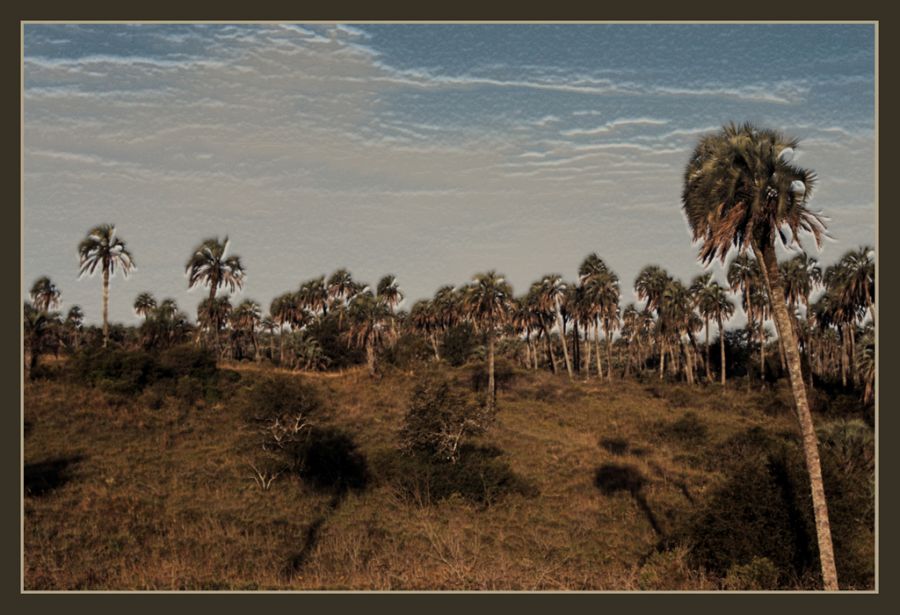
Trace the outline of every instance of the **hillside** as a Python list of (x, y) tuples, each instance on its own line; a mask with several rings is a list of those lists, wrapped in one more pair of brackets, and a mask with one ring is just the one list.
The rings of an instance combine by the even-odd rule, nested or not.
[[(748, 390), (746, 384), (688, 386), (655, 380), (569, 381), (563, 375), (508, 369), (500, 372), (497, 420), (467, 446), (459, 463), (417, 467), (415, 459), (400, 453), (398, 437), (418, 374), (393, 369), (374, 381), (361, 368), (329, 374), (280, 373), (280, 378), (299, 382), (319, 400), (313, 435), (322, 443), (301, 472), (281, 471), (266, 490), (259, 484), (273, 457), (260, 449), (258, 429), (246, 420), (247, 390), (262, 386), (275, 370), (250, 364), (224, 365), (207, 384), (184, 376), (166, 384), (142, 383), (138, 392), (119, 389), (108, 380), (90, 386), (63, 362), (51, 366), (43, 377), (25, 384), (25, 589), (204, 589), (501, 590), (796, 589), (817, 587), (814, 534), (788, 390)], [(815, 422), (843, 444), (831, 447), (823, 440), (823, 459), (842, 588), (870, 589), (874, 587), (873, 484), (870, 467), (858, 460), (870, 454), (871, 438), (859, 440), (860, 414), (850, 400), (819, 394)], [(477, 365), (442, 370), (461, 394), (470, 395)]]

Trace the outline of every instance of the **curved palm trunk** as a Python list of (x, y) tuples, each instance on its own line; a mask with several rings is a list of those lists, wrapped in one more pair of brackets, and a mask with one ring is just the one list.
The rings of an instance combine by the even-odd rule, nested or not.
[(108, 313), (109, 291), (109, 270), (108, 265), (104, 262), (103, 272), (102, 295), (102, 308), (103, 330), (103, 346), (105, 349), (108, 345), (109, 334)]
[(569, 379), (573, 380), (573, 373), (571, 360), (568, 351), (566, 339), (565, 324), (562, 318), (560, 303), (557, 297), (555, 301), (556, 304), (557, 320), (560, 331), (560, 337), (567, 371)]
[(761, 264), (778, 333), (782, 337), (789, 368), (789, 378), (796, 404), (806, 465), (809, 476), (824, 588), (828, 591), (835, 591), (839, 589), (835, 564), (829, 519), (819, 456), (817, 438), (808, 403), (801, 368), (800, 356), (796, 339), (793, 334), (786, 305), (781, 299), (784, 295), (777, 265), (774, 244), (766, 244), (764, 253), (754, 244), (754, 251)]
[(721, 383), (723, 387), (726, 385), (726, 363), (725, 344), (723, 324), (721, 315), (718, 315), (717, 322), (719, 331), (720, 343), (721, 369)]

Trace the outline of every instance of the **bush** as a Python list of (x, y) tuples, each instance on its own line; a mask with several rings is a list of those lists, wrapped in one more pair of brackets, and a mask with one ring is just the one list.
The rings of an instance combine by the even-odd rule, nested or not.
[(380, 460), (380, 472), (406, 497), (419, 504), (431, 505), (454, 496), (489, 507), (504, 495), (517, 494), (532, 497), (537, 496), (537, 490), (532, 484), (513, 472), (507, 463), (497, 458), (499, 450), (464, 446), (457, 463), (442, 462), (431, 456), (419, 454), (385, 455)]
[(755, 557), (748, 564), (732, 566), (727, 573), (724, 582), (725, 589), (732, 590), (750, 591), (773, 590), (779, 588), (779, 571), (770, 560), (764, 557)]
[(480, 342), (470, 323), (463, 323), (449, 328), (444, 335), (442, 342), (441, 357), (451, 365), (457, 367), (464, 365), (472, 356)]
[(388, 364), (402, 369), (406, 369), (427, 361), (434, 357), (433, 350), (427, 340), (423, 336), (407, 333), (403, 333), (394, 344), (384, 349), (383, 354), (383, 361)]
[(677, 420), (669, 424), (663, 424), (660, 428), (661, 434), (665, 437), (671, 438), (686, 444), (696, 445), (705, 441), (708, 433), (708, 426), (692, 411), (688, 411)]
[[(696, 566), (703, 566), (721, 576), (731, 573), (734, 579), (746, 579), (747, 570), (735, 567), (747, 566), (756, 558), (765, 558), (779, 571), (779, 581), (788, 588), (806, 582), (816, 588), (820, 580), (817, 544), (808, 477), (801, 448), (795, 437), (774, 436), (757, 427), (735, 435), (719, 446), (709, 462), (726, 474), (725, 482), (714, 491), (705, 503), (671, 538), (691, 546), (691, 561)], [(845, 425), (839, 424), (820, 428), (820, 453), (837, 569), (842, 588), (871, 588), (874, 581), (874, 468), (869, 462), (870, 444), (861, 429), (869, 429), (863, 424)]]
[(236, 398), (236, 408), (242, 418), (250, 424), (266, 425), (278, 419), (301, 416), (306, 417), (318, 413), (323, 405), (315, 389), (296, 377), (277, 375), (268, 375), (243, 388)]
[(467, 439), (484, 432), (493, 417), (485, 407), (475, 402), (468, 393), (455, 390), (445, 375), (433, 370), (424, 376), (415, 387), (410, 398), (404, 422), (399, 434), (402, 449), (407, 452), (430, 456), (440, 461), (457, 462), (461, 447)]
[(149, 385), (163, 377), (163, 371), (155, 355), (142, 351), (131, 352), (115, 348), (104, 348), (88, 347), (74, 355), (71, 362), (71, 375), (77, 382), (99, 387), (110, 393), (122, 395), (136, 395)]
[[(515, 371), (511, 363), (507, 360), (500, 357), (496, 357), (494, 374), (496, 390), (507, 390), (515, 377)], [(486, 391), (487, 389), (489, 377), (486, 363), (480, 362), (472, 367), (470, 373), (470, 382), (473, 390), (477, 392)]]

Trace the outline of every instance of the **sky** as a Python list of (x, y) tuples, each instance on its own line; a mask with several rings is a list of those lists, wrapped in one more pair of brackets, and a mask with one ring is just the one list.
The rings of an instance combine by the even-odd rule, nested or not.
[[(132, 301), (142, 291), (173, 298), (192, 317), (207, 290), (188, 290), (183, 267), (195, 247), (205, 238), (226, 236), (246, 267), (246, 284), (232, 301), (252, 298), (266, 309), (272, 298), (312, 278), (346, 266), (356, 279), (374, 285), (385, 273), (395, 273), (409, 305), (445, 284), (461, 285), (479, 271), (498, 270), (520, 294), (544, 274), (559, 273), (573, 281), (583, 257), (596, 251), (621, 278), (623, 305), (635, 299), (631, 284), (643, 265), (658, 264), (686, 282), (701, 271), (680, 204), (683, 170), (698, 137), (734, 120), (775, 128), (801, 140), (793, 162), (816, 171), (818, 178), (810, 206), (826, 215), (831, 238), (818, 253), (810, 239), (803, 245), (826, 265), (857, 245), (875, 245), (875, 25), (575, 24), (271, 24), (24, 25), (24, 100), (23, 295), (38, 276), (49, 275), (62, 292), (63, 309), (80, 304), (89, 324), (101, 321), (100, 276), (78, 278), (77, 243), (98, 223), (112, 223), (133, 254), (138, 268), (125, 280), (117, 273), (111, 283), (110, 320), (137, 324)], [(709, 267), (723, 281), (720, 264)]]

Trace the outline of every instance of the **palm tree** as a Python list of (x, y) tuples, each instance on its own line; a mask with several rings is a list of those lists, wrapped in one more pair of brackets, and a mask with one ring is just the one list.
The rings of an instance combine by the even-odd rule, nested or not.
[(65, 321), (65, 327), (72, 341), (72, 349), (78, 350), (80, 343), (80, 334), (83, 323), (84, 315), (81, 307), (77, 305), (73, 305), (68, 310)]
[(604, 332), (606, 343), (607, 365), (607, 380), (612, 380), (611, 339), (612, 331), (619, 328), (619, 300), (620, 296), (618, 276), (603, 263), (596, 254), (591, 254), (582, 264), (579, 270), (580, 279), (591, 302), (596, 306), (595, 313), (599, 319)]
[(389, 308), (369, 291), (364, 291), (354, 296), (349, 306), (348, 313), (348, 327), (347, 336), (351, 344), (357, 347), (364, 348), (366, 352), (367, 364), (370, 376), (375, 377), (379, 374), (376, 361), (378, 347), (389, 333), (390, 324), (393, 319), (393, 315)]
[(109, 291), (109, 279), (115, 272), (116, 267), (120, 267), (125, 278), (135, 266), (134, 259), (125, 246), (125, 242), (116, 235), (115, 225), (101, 224), (90, 230), (87, 235), (79, 244), (78, 251), (80, 262), (80, 277), (86, 274), (93, 275), (98, 266), (102, 273), (103, 287), (102, 298), (103, 336), (103, 348), (107, 347), (109, 335), (108, 313)]
[[(790, 164), (790, 158), (799, 142), (772, 130), (760, 130), (749, 124), (738, 126), (732, 124), (715, 133), (701, 138), (686, 168), (682, 195), (683, 207), (695, 241), (701, 243), (698, 258), (706, 264), (718, 257), (723, 263), (732, 246), (741, 251), (752, 251), (760, 264), (768, 297), (787, 359), (789, 378), (796, 404), (807, 468), (809, 473), (824, 587), (828, 590), (838, 590), (838, 583), (816, 434), (809, 408), (802, 372), (798, 345), (791, 325), (775, 251), (775, 242), (779, 239), (785, 244), (799, 243), (800, 231), (811, 233), (818, 244), (825, 232), (824, 221), (807, 207), (815, 179), (814, 172)], [(789, 229), (790, 237), (785, 236), (784, 227)]]
[(565, 324), (563, 319), (562, 308), (562, 301), (566, 296), (568, 286), (560, 274), (552, 274), (544, 277), (541, 282), (541, 291), (540, 298), (542, 308), (549, 311), (555, 311), (560, 334), (562, 348), (569, 379), (573, 380), (573, 374), (572, 365), (567, 348)]
[(327, 315), (330, 298), (324, 275), (303, 282), (296, 296), (300, 306), (315, 314), (321, 312), (323, 317)]
[[(210, 309), (217, 307), (216, 298), (216, 293), (220, 287), (227, 286), (231, 292), (242, 288), (246, 272), (239, 256), (226, 256), (229, 240), (227, 236), (221, 242), (217, 238), (208, 238), (196, 247), (186, 264), (185, 271), (188, 276), (188, 289), (198, 285), (204, 285), (209, 287), (209, 298), (201, 304)], [(222, 320), (214, 322), (216, 331), (215, 342), (216, 348), (219, 349), (218, 331), (221, 327)], [(207, 320), (212, 321), (222, 314), (209, 314)]]
[(719, 335), (721, 371), (720, 379), (722, 386), (726, 385), (726, 359), (725, 350), (724, 321), (732, 318), (735, 308), (733, 302), (727, 297), (727, 291), (714, 280), (711, 274), (707, 273), (696, 277), (691, 286), (695, 304), (701, 316), (705, 319), (706, 341), (706, 370), (707, 380), (713, 382), (710, 370), (710, 356), (709, 325), (711, 320), (716, 320)]
[(641, 270), (635, 280), (634, 286), (638, 299), (645, 302), (645, 309), (657, 312), (657, 318), (655, 332), (659, 347), (659, 378), (663, 380), (664, 374), (667, 331), (660, 317), (660, 306), (665, 289), (672, 279), (664, 269), (655, 265), (648, 265)]
[(26, 301), (23, 306), (23, 335), (25, 348), (29, 357), (28, 368), (29, 378), (34, 379), (40, 354), (56, 342), (53, 339), (59, 323), (59, 314), (55, 312), (50, 313), (44, 310), (37, 309), (32, 303)]
[(478, 331), (484, 332), (487, 339), (488, 399), (488, 410), (493, 411), (496, 406), (496, 391), (494, 373), (495, 332), (509, 321), (512, 296), (512, 289), (503, 276), (492, 270), (485, 273), (477, 274), (466, 288), (464, 293), (463, 308), (467, 317)]
[(189, 289), (199, 285), (209, 286), (209, 300), (215, 299), (216, 293), (220, 287), (227, 286), (231, 292), (242, 288), (245, 276), (245, 269), (239, 256), (226, 256), (229, 240), (227, 236), (221, 242), (216, 238), (207, 239), (197, 246), (186, 264), (185, 271), (188, 276)]
[(249, 336), (254, 349), (254, 356), (256, 361), (260, 361), (260, 350), (256, 331), (260, 324), (262, 318), (261, 309), (258, 303), (250, 299), (246, 299), (236, 306), (232, 312), (231, 318), (236, 330)]
[(279, 364), (283, 365), (285, 361), (284, 347), (285, 335), (285, 325), (290, 324), (291, 322), (296, 303), (296, 298), (293, 293), (288, 292), (275, 297), (270, 304), (270, 313), (274, 321), (280, 328), (279, 336), (280, 352)]
[(29, 294), (32, 300), (33, 307), (39, 311), (44, 312), (48, 312), (52, 309), (59, 306), (60, 300), (60, 291), (48, 276), (42, 276), (36, 280), (32, 286)]
[(146, 319), (157, 306), (156, 300), (150, 292), (141, 292), (136, 298), (133, 307), (136, 314)]
[(421, 334), (427, 336), (431, 343), (434, 355), (436, 361), (440, 361), (440, 357), (439, 348), (436, 337), (436, 332), (439, 327), (437, 320), (433, 302), (427, 299), (422, 299), (415, 302), (410, 310), (408, 322), (411, 328)]
[(197, 312), (197, 318), (199, 327), (198, 336), (199, 338), (199, 330), (206, 330), (209, 335), (213, 337), (215, 346), (217, 353), (220, 349), (220, 345), (219, 341), (220, 333), (227, 322), (232, 312), (232, 306), (227, 296), (219, 296), (211, 298), (206, 298), (199, 304)]

